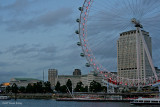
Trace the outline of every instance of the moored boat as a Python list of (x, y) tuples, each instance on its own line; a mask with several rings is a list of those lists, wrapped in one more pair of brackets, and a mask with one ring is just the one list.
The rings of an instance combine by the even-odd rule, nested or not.
[(78, 101), (85, 102), (129, 102), (134, 100), (132, 99), (122, 99), (122, 96), (112, 96), (104, 98), (98, 97), (81, 97), (67, 98), (57, 98), (56, 101), (77, 101), (80, 102)]
[(0, 100), (9, 100), (12, 99), (8, 96), (0, 96)]
[(94, 98), (95, 99), (91, 98), (57, 98), (56, 101), (104, 101), (104, 99)]
[(136, 99), (131, 102), (130, 103), (130, 104), (137, 105), (160, 105), (160, 98), (145, 98), (139, 97), (141, 98)]

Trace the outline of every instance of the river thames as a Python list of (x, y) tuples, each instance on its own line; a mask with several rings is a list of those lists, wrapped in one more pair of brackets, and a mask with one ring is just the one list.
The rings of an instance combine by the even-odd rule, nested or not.
[(29, 99), (17, 99), (16, 101), (12, 99), (13, 100), (0, 100), (0, 107), (159, 107), (158, 105), (150, 106), (151, 105), (138, 106), (130, 105), (130, 103), (129, 102), (123, 103), (125, 102), (69, 102), (63, 101), (49, 100)]

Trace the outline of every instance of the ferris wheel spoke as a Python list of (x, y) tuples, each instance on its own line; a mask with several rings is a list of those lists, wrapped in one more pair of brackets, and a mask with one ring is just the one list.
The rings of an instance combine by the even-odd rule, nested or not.
[(156, 11), (159, 7), (160, 9), (159, 4), (160, 6), (160, 1), (155, 0), (157, 1), (154, 3), (156, 5), (153, 5), (153, 3), (148, 6), (147, 7), (144, 11), (144, 16), (146, 16), (150, 14), (151, 15), (152, 14), (153, 15), (157, 13), (159, 13), (159, 11)]
[[(138, 19), (137, 23), (141, 22), (145, 29), (147, 28), (147, 31), (154, 31), (153, 35), (159, 32), (160, 21), (159, 19), (160, 13), (159, 15), (160, 10), (159, 6), (160, 2), (157, 0), (154, 2), (150, 0), (121, 0), (121, 3), (116, 0), (99, 1), (97, 0), (85, 0), (83, 7), (79, 10), (81, 10), (79, 33), (80, 40), (82, 44), (82, 49), (86, 58), (91, 66), (95, 69), (96, 72), (100, 72), (105, 71), (109, 73), (105, 73), (107, 74), (101, 73), (102, 77), (106, 79), (104, 80), (110, 82), (107, 84), (118, 84), (124, 86), (130, 86), (147, 85), (155, 83), (157, 79), (156, 77), (148, 77), (144, 78), (140, 77), (137, 79), (127, 78), (121, 77), (118, 75), (113, 74), (115, 73), (110, 73), (108, 72), (116, 68), (117, 70), (117, 67), (113, 67), (112, 65), (116, 65), (114, 61), (110, 61), (116, 59), (116, 49), (114, 52), (113, 50), (116, 45), (108, 42), (112, 42), (115, 43), (118, 38), (120, 32), (124, 32), (128, 30), (132, 30), (134, 26), (133, 25), (130, 21), (133, 17), (134, 18)], [(109, 64), (105, 65), (108, 61), (103, 58), (106, 57), (105, 53), (112, 53), (113, 56), (110, 60), (108, 57)], [(109, 47), (105, 46), (106, 42), (110, 45), (112, 46)], [(127, 38), (128, 42), (130, 39), (128, 36)], [(108, 69), (105, 68), (104, 65), (107, 66)], [(139, 73), (140, 76), (142, 76), (142, 73)], [(100, 62), (104, 62), (102, 64), (98, 63)], [(112, 49), (108, 51), (107, 50), (107, 49)], [(125, 52), (124, 48), (122, 51)], [(109, 37), (109, 35), (113, 36)], [(109, 40), (109, 38), (113, 39)], [(99, 56), (99, 59), (98, 57), (94, 56)], [(154, 48), (158, 48), (158, 45), (157, 47)], [(152, 67), (153, 69), (153, 64)], [(145, 79), (144, 81), (142, 80)], [(139, 81), (141, 80), (142, 82)]]

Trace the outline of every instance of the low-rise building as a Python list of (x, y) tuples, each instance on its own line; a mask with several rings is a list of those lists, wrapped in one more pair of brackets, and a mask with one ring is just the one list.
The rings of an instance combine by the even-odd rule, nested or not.
[[(53, 88), (56, 84), (58, 80), (59, 81), (61, 85), (62, 87), (62, 85), (66, 85), (66, 83), (68, 80), (69, 79), (71, 80), (73, 88), (75, 88), (77, 84), (77, 83), (81, 81), (82, 82), (84, 86), (90, 86), (90, 84), (93, 80), (100, 83), (102, 85), (104, 85), (102, 81), (103, 78), (102, 77), (100, 73), (96, 73), (95, 71), (91, 71), (91, 72), (85, 75), (81, 75), (81, 71), (79, 69), (75, 69), (73, 72), (73, 75), (60, 75), (54, 76), (54, 75), (51, 77), (49, 76), (51, 76), (51, 74), (49, 71), (48, 74), (49, 72), (48, 77), (49, 77), (48, 80), (50, 83), (55, 83), (53, 84), (55, 85), (51, 84)], [(58, 71), (56, 71), (57, 73), (58, 75)], [(53, 71), (51, 72), (56, 72), (54, 71)], [(49, 78), (53, 78), (51, 79)]]
[(32, 84), (39, 82), (42, 82), (42, 80), (40, 80), (32, 78), (12, 78), (10, 81), (10, 83), (11, 87), (14, 83), (19, 87), (23, 87), (21, 86), (26, 87), (29, 83)]
[(61, 85), (66, 85), (66, 83), (68, 80), (69, 78), (72, 82), (73, 89), (74, 88), (75, 88), (77, 84), (77, 83), (81, 81), (81, 77), (83, 76), (79, 75), (81, 76), (71, 75), (59, 75), (57, 81), (59, 81)]

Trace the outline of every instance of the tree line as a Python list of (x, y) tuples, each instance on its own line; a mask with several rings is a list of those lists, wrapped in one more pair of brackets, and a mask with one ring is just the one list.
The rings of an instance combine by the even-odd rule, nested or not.
[(66, 93), (70, 91), (70, 92), (74, 91), (75, 92), (107, 92), (107, 87), (103, 86), (101, 86), (101, 84), (93, 80), (90, 84), (89, 88), (88, 86), (84, 86), (84, 85), (81, 81), (77, 83), (76, 87), (73, 89), (71, 80), (69, 78), (65, 85), (62, 85), (62, 87), (59, 81), (57, 81), (56, 87), (55, 85), (55, 89), (57, 92)]
[(39, 82), (32, 84), (29, 83), (27, 86), (28, 87), (22, 87), (24, 86), (18, 87), (17, 84), (13, 83), (13, 85), (11, 86), (7, 86), (6, 89), (6, 93), (11, 93), (9, 92), (16, 93), (51, 93), (54, 91), (51, 89), (51, 85), (50, 82), (46, 81), (48, 82), (41, 83), (43, 82)]
[(73, 90), (72, 83), (72, 82), (69, 78), (66, 83), (66, 84), (61, 86), (60, 82), (58, 80), (57, 83), (54, 89), (55, 91), (54, 91), (51, 89), (51, 85), (49, 81), (48, 83), (48, 81), (43, 83), (41, 82), (39, 82), (31, 84), (29, 83), (26, 87), (20, 86), (22, 87), (18, 87), (17, 84), (13, 83), (13, 85), (11, 86), (7, 86), (6, 89), (6, 93), (12, 93), (10, 92), (15, 93), (51, 93), (55, 92), (56, 90), (56, 92), (61, 93), (66, 93), (74, 91), (75, 92), (107, 92), (107, 87), (103, 86), (101, 86), (101, 84), (93, 80), (90, 84), (89, 88), (88, 86), (84, 86), (84, 85), (81, 81), (77, 83), (76, 87)]

